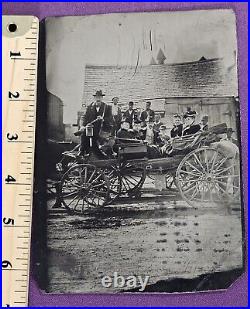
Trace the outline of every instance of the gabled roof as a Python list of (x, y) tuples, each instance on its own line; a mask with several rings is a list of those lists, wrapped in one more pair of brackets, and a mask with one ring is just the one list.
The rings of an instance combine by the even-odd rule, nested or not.
[(136, 102), (147, 99), (173, 97), (212, 97), (237, 96), (237, 90), (236, 75), (233, 71), (228, 72), (223, 63), (223, 59), (213, 59), (193, 62), (170, 64), (139, 66), (135, 72), (135, 66), (99, 66), (87, 65), (85, 69), (84, 92), (83, 100), (88, 104), (93, 101), (93, 94), (97, 89), (101, 89), (106, 94), (105, 101), (110, 102), (112, 97), (117, 96), (120, 98), (120, 102), (126, 103), (132, 100)]

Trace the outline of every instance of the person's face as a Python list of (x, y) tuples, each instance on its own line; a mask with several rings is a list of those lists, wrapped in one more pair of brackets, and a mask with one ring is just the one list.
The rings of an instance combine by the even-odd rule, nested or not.
[(232, 131), (228, 131), (227, 134), (227, 138), (231, 138), (233, 134), (233, 132)]
[(113, 98), (113, 104), (116, 105), (118, 104), (119, 100), (118, 98)]
[(163, 138), (166, 136), (166, 129), (160, 129), (159, 134), (160, 137)]
[(147, 110), (150, 109), (151, 105), (150, 103), (146, 103), (146, 108)]
[(160, 115), (156, 115), (155, 118), (156, 122), (159, 122), (161, 118), (161, 116)]
[(174, 120), (174, 125), (178, 126), (179, 125), (181, 124), (181, 119), (179, 117), (175, 117)]
[(95, 98), (97, 105), (101, 105), (100, 104), (102, 101), (102, 96), (95, 96)]
[(133, 108), (133, 104), (129, 104), (129, 109), (132, 110)]
[(126, 130), (129, 130), (130, 126), (128, 122), (124, 122), (122, 125), (122, 128)]
[(205, 125), (208, 123), (208, 119), (204, 117), (203, 117), (201, 121), (202, 124)]
[(184, 121), (185, 125), (189, 126), (193, 124), (194, 120), (194, 118), (190, 117), (188, 117), (184, 119)]
[(139, 131), (140, 125), (136, 123), (133, 125), (133, 129), (136, 131)]

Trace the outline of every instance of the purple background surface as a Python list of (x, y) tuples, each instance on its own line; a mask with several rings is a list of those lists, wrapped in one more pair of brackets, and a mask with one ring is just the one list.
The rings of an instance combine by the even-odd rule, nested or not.
[[(185, 2), (176, 3), (146, 2), (132, 2), (128, 3), (124, 2), (107, 3), (65, 2), (52, 3), (40, 2), (20, 2), (16, 3), (10, 2), (6, 2), (2, 4), (3, 14), (26, 15), (36, 15), (40, 20), (49, 16), (76, 15), (85, 15), (116, 12), (140, 12), (201, 9), (231, 8), (235, 11), (237, 20), (238, 42), (239, 76), (239, 92), (241, 100), (241, 111), (242, 149), (243, 171), (244, 187), (245, 217), (247, 219), (248, 191), (248, 143), (248, 47), (248, 3), (226, 2), (222, 3), (210, 2), (199, 3)], [(248, 283), (247, 272), (242, 277), (235, 282), (227, 291), (217, 292), (190, 293), (182, 294), (132, 294), (122, 295), (114, 294), (110, 295), (98, 294), (64, 295), (49, 295), (41, 293), (32, 277), (30, 284), (30, 306), (44, 307), (77, 306), (179, 306), (242, 306), (247, 306), (248, 302)], [(245, 218), (246, 226), (246, 234), (247, 232), (247, 221)]]

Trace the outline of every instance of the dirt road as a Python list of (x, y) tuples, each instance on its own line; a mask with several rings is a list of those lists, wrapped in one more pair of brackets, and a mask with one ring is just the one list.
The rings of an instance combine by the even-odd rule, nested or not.
[(113, 292), (118, 290), (113, 287), (107, 288), (102, 286), (101, 280), (106, 274), (112, 277), (115, 272), (125, 277), (133, 275), (150, 276), (149, 284), (173, 278), (194, 278), (201, 274), (231, 270), (242, 267), (242, 233), (240, 208), (230, 209), (226, 207), (192, 209), (175, 194), (164, 191), (160, 193), (144, 191), (141, 198), (135, 200), (121, 199), (116, 205), (108, 206), (102, 209), (87, 212), (84, 216), (68, 215), (64, 209), (52, 209), (53, 200), (49, 200), (48, 235), (48, 267), (49, 279), (48, 292), (59, 293), (104, 292)]

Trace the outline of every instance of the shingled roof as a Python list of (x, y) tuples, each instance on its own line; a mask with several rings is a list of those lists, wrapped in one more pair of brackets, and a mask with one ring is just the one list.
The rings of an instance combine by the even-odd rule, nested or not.
[(214, 59), (176, 64), (150, 65), (137, 67), (131, 66), (98, 66), (86, 65), (85, 72), (83, 104), (89, 105), (93, 100), (93, 93), (100, 89), (106, 94), (105, 98), (105, 102), (110, 102), (112, 97), (117, 96), (120, 98), (120, 102), (126, 103), (131, 100), (138, 102), (148, 99), (174, 97), (214, 97), (237, 96), (237, 84), (235, 81), (235, 72), (226, 69), (223, 64), (223, 59)]

